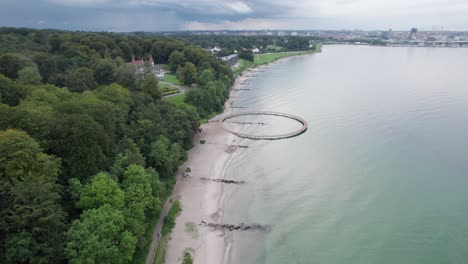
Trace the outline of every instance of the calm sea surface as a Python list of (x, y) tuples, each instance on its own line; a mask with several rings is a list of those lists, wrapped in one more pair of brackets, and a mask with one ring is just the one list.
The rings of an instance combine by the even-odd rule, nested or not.
[[(250, 146), (237, 151), (228, 169), (226, 178), (246, 181), (246, 185), (225, 187), (228, 194), (225, 202), (224, 223), (259, 223), (273, 225), (272, 233), (244, 232), (234, 233), (229, 256), (230, 264), (271, 263), (275, 264), (300, 263), (341, 264), (468, 263), (468, 49), (397, 48), (354, 46), (325, 46), (322, 53), (289, 59), (263, 69), (245, 86), (251, 90), (239, 93), (234, 105), (247, 108), (238, 111), (272, 110), (301, 116), (309, 122), (309, 131), (296, 138), (274, 141), (239, 140), (239, 144)], [(251, 120), (253, 124), (229, 124), (234, 127), (257, 134), (283, 133), (298, 127), (296, 123), (269, 117), (243, 117), (242, 122)]]

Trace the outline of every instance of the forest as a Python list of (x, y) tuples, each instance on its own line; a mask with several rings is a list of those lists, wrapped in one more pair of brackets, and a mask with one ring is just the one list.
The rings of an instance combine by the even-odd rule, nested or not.
[[(193, 146), (193, 137), (199, 126), (201, 119), (221, 110), (234, 80), (229, 66), (209, 53), (183, 40), (140, 34), (128, 34), (35, 30), (23, 28), (0, 28), (0, 258), (8, 263), (135, 263), (137, 254), (143, 254), (149, 242), (146, 235), (150, 229), (149, 220), (157, 217), (166, 198), (172, 191), (178, 166), (187, 159), (187, 151)], [(152, 56), (156, 64), (166, 64), (176, 72), (181, 83), (192, 86), (184, 104), (176, 105), (163, 101), (155, 74), (137, 75), (135, 66), (129, 63), (133, 57), (147, 59)]]
[(266, 35), (262, 36), (252, 36), (230, 35), (212, 35), (184, 34), (175, 34), (174, 37), (183, 40), (188, 41), (203, 48), (208, 48), (219, 47), (223, 49), (217, 54), (220, 56), (226, 56), (233, 53), (236, 51), (240, 52), (245, 49), (250, 50), (257, 47), (261, 52), (294, 51), (301, 51), (310, 49), (312, 43), (318, 41), (312, 37), (298, 36), (270, 36)]

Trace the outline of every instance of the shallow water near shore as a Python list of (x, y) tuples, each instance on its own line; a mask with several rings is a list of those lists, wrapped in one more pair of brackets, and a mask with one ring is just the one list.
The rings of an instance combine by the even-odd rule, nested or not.
[[(468, 119), (468, 49), (396, 48), (357, 46), (325, 46), (322, 53), (291, 58), (266, 67), (254, 75), (237, 95), (233, 105), (248, 108), (235, 111), (276, 111), (300, 116), (308, 122), (309, 130), (298, 137), (275, 141), (236, 140), (237, 144), (249, 146), (233, 158), (224, 179), (243, 181), (247, 184), (225, 186), (224, 223), (256, 223), (273, 225), (272, 233), (248, 232), (232, 232), (227, 259), (230, 264), (277, 263), (360, 263), (468, 263)], [(252, 124), (229, 124), (250, 133), (273, 134), (277, 128)], [(282, 133), (297, 125), (280, 121)]]

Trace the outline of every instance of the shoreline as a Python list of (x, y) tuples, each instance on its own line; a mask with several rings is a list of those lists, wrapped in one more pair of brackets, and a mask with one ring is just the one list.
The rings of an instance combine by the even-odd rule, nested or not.
[[(211, 231), (207, 228), (199, 226), (200, 221), (222, 223), (224, 212), (224, 203), (227, 194), (224, 190), (223, 184), (203, 181), (199, 178), (224, 179), (226, 173), (233, 158), (242, 154), (241, 148), (232, 146), (240, 138), (225, 131), (219, 126), (217, 121), (222, 117), (233, 113), (232, 105), (238, 92), (248, 81), (256, 73), (273, 64), (295, 57), (309, 55), (315, 53), (309, 53), (281, 58), (270, 63), (258, 65), (257, 67), (249, 68), (236, 78), (224, 107), (224, 111), (214, 117), (207, 123), (201, 125), (202, 132), (195, 135), (194, 146), (189, 152), (188, 160), (180, 166), (177, 177), (177, 181), (174, 191), (174, 196), (182, 203), (182, 213), (177, 217), (175, 227), (172, 232), (167, 248), (166, 263), (170, 264), (182, 262), (184, 253), (189, 250), (195, 263), (214, 264), (228, 263), (232, 241), (228, 233), (217, 231)], [(191, 172), (184, 176), (184, 170), (189, 167)], [(206, 140), (205, 144), (199, 143), (202, 139)]]

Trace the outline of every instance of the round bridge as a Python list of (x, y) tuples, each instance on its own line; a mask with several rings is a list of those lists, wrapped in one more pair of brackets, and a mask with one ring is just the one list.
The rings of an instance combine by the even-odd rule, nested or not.
[[(219, 121), (219, 126), (224, 130), (228, 132), (243, 138), (253, 139), (258, 140), (273, 140), (284, 139), (294, 137), (299, 135), (305, 132), (308, 128), (308, 124), (303, 118), (289, 114), (276, 112), (256, 111), (258, 112), (250, 112), (231, 114), (221, 118)], [(251, 115), (278, 116), (294, 120), (302, 124), (301, 128), (292, 132), (287, 133), (283, 134), (273, 135), (252, 135), (235, 131), (225, 126), (224, 122), (232, 118), (243, 116), (249, 116)]]

